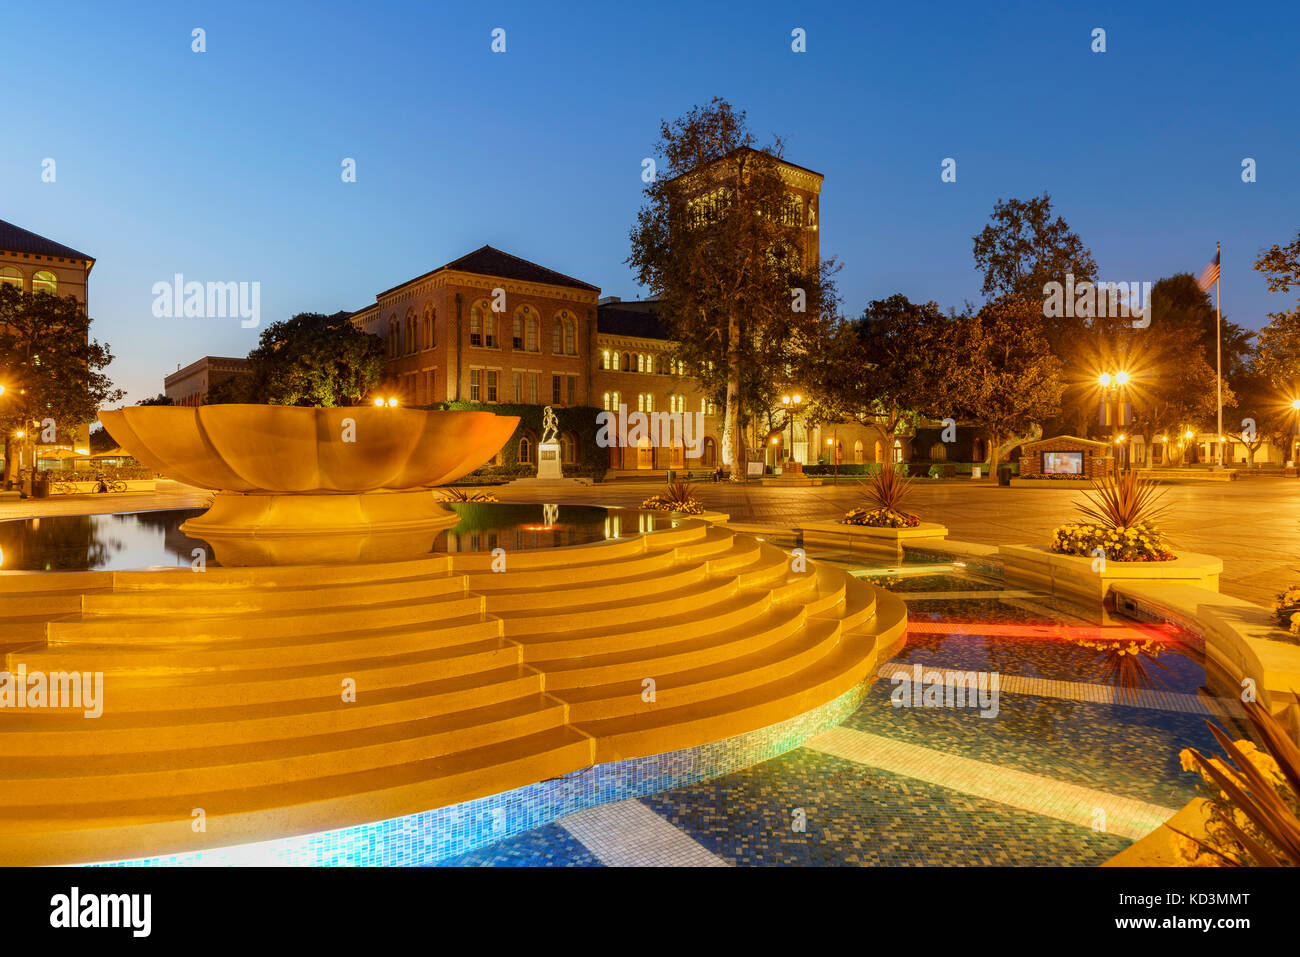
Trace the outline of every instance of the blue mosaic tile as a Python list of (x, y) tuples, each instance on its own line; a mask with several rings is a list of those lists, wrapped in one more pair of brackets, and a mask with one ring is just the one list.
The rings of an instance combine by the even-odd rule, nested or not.
[[(1096, 865), (1128, 846), (1128, 840), (1055, 820), (802, 748), (775, 759), (714, 780), (641, 799), (643, 803), (717, 855), (741, 866), (861, 866)], [(803, 811), (804, 832), (793, 830), (795, 808)]]

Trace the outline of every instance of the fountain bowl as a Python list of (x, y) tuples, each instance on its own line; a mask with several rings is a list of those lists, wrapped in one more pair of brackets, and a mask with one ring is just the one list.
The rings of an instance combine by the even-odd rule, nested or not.
[(216, 491), (210, 511), (185, 523), (183, 531), (207, 541), (226, 565), (274, 565), (303, 562), (394, 561), (427, 555), (438, 532), (458, 522), (457, 515), (444, 507), (430, 487), (454, 482), (489, 460), (512, 435), (520, 419), (475, 411), (435, 411), (367, 406), (326, 408), (234, 404), (196, 407), (132, 407), (101, 413), (100, 420), (114, 439), (140, 462), (177, 481)]

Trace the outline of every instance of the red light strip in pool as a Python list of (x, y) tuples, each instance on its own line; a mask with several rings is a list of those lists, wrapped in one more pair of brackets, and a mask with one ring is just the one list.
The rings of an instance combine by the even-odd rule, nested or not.
[(1008, 637), (1039, 640), (1092, 640), (1107, 641), (1128, 640), (1143, 641), (1152, 640), (1163, 643), (1177, 642), (1179, 633), (1173, 626), (1159, 625), (1106, 626), (1039, 624), (1017, 624), (974, 622), (942, 622), (908, 621), (907, 631), (911, 634), (929, 634), (988, 637)]

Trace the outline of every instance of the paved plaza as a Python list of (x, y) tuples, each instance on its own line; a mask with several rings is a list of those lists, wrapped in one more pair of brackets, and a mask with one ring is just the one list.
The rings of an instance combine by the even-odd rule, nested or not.
[[(1223, 560), (1222, 592), (1268, 606), (1279, 591), (1300, 579), (1300, 554), (1297, 550), (1297, 534), (1300, 530), (1300, 480), (1258, 478), (1233, 482), (1209, 482), (1167, 485), (1162, 501), (1171, 506), (1160, 524), (1177, 550), (1209, 554)], [(907, 507), (925, 520), (946, 524), (951, 539), (986, 544), (1048, 544), (1053, 527), (1079, 517), (1073, 505), (1085, 501), (1081, 491), (1053, 488), (999, 487), (991, 481), (944, 482), (918, 479)], [(808, 521), (836, 521), (862, 497), (857, 483), (805, 488), (780, 488), (702, 483), (694, 487), (697, 497), (709, 508), (728, 513), (736, 522), (785, 527)], [(634, 506), (657, 489), (658, 483), (618, 482), (547, 494), (560, 502)], [(507, 488), (499, 492), (502, 501), (537, 500), (537, 488), (514, 495)]]
[[(1267, 606), (1284, 587), (1300, 580), (1300, 560), (1295, 547), (1300, 524), (1300, 481), (1269, 477), (1221, 483), (1208, 482), (1167, 485), (1163, 499), (1171, 508), (1161, 524), (1178, 550), (1208, 554), (1223, 559), (1222, 592)], [(1084, 498), (1077, 489), (1000, 487), (989, 481), (930, 482), (918, 479), (908, 507), (927, 520), (945, 524), (952, 539), (993, 545), (1047, 543), (1053, 527), (1077, 517), (1074, 506)], [(698, 498), (710, 509), (727, 512), (735, 522), (789, 528), (805, 521), (835, 521), (861, 497), (857, 483), (807, 488), (782, 488), (704, 483), (694, 486)], [(212, 493), (163, 480), (157, 492), (62, 496), (47, 500), (0, 502), (0, 521), (28, 517), (207, 506)], [(634, 507), (662, 486), (658, 481), (621, 481), (559, 489), (501, 487), (490, 489), (504, 501), (535, 502), (542, 498), (560, 503)]]

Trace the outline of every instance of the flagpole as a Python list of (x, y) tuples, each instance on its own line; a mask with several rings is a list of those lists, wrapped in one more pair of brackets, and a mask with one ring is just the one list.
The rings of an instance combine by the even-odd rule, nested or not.
[(1216, 262), (1218, 266), (1216, 274), (1216, 387), (1218, 442), (1218, 468), (1223, 469), (1223, 451), (1222, 396), (1221, 345), (1220, 297), (1221, 259), (1220, 242), (1216, 241)]

